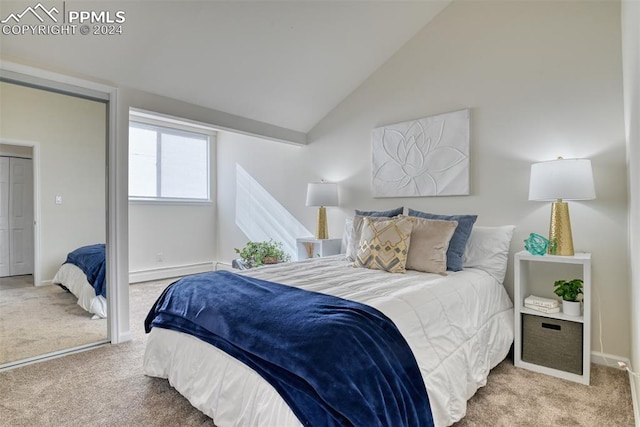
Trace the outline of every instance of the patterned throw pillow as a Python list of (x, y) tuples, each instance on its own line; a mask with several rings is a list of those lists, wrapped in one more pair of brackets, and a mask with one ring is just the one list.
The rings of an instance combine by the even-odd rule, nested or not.
[[(346, 257), (351, 261), (355, 261), (357, 257), (360, 239), (364, 223), (363, 224), (363, 219), (368, 216), (363, 216), (357, 215), (353, 218), (352, 225), (352, 233), (351, 238), (347, 246)], [(367, 217), (375, 222), (380, 221), (392, 219), (389, 217)]]
[(355, 210), (355, 215), (352, 222), (352, 228), (348, 234), (345, 248), (346, 250), (346, 258), (351, 261), (355, 261), (357, 254), (359, 241), (362, 228), (362, 217), (371, 217), (387, 219), (403, 214), (404, 207), (397, 208), (385, 211), (371, 211)]
[(382, 220), (375, 221), (368, 217), (364, 217), (362, 230), (359, 242), (355, 266), (397, 273), (405, 273), (407, 258), (414, 219), (406, 217), (396, 219)]

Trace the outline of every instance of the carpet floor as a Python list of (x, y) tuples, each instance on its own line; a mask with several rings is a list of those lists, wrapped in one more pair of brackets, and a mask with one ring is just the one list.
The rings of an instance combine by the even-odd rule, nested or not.
[(5, 363), (105, 340), (107, 336), (107, 319), (90, 320), (92, 316), (77, 304), (77, 298), (72, 294), (55, 285), (16, 287), (4, 286), (0, 291), (0, 365)]
[[(213, 421), (194, 408), (168, 384), (168, 380), (146, 377), (142, 372), (142, 361), (146, 337), (143, 330), (143, 321), (150, 306), (170, 281), (130, 285), (131, 326), (133, 337), (131, 342), (103, 347), (11, 370), (0, 372), (0, 425), (5, 426), (186, 426), (213, 426)], [(633, 412), (628, 377), (623, 371), (592, 364), (592, 386), (585, 386), (516, 368), (508, 358), (497, 366), (489, 376), (487, 385), (476, 393), (470, 400), (466, 417), (455, 426), (634, 426)]]

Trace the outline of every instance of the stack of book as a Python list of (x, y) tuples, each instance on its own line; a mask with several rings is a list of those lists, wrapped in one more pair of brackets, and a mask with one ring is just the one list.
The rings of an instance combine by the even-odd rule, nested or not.
[(527, 308), (538, 311), (544, 313), (556, 313), (560, 312), (560, 305), (558, 300), (531, 295), (524, 299), (524, 304)]

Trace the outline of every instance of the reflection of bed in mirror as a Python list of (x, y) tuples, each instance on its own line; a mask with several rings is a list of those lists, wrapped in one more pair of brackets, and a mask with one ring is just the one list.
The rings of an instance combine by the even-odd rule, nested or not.
[[(32, 240), (34, 260), (33, 269), (33, 283), (13, 292), (21, 295), (10, 308), (15, 315), (10, 315), (9, 310), (0, 310), (0, 328), (3, 332), (1, 348), (21, 348), (17, 358), (0, 360), (0, 367), (7, 363), (14, 366), (96, 343), (108, 341), (107, 321), (89, 321), (94, 314), (106, 315), (106, 299), (97, 297), (94, 289), (86, 283), (77, 286), (79, 274), (68, 273), (72, 268), (65, 266), (55, 279), (70, 289), (68, 293), (57, 286), (49, 286), (68, 253), (81, 246), (106, 242), (107, 205), (106, 188), (109, 177), (107, 161), (109, 135), (109, 97), (100, 90), (94, 91), (78, 80), (83, 88), (60, 81), (52, 83), (41, 73), (32, 74), (25, 69), (30, 75), (14, 72), (11, 79), (0, 81), (2, 104), (0, 119), (2, 125), (3, 153), (32, 158), (33, 169), (33, 213), (35, 220)], [(5, 304), (9, 299), (3, 288), (0, 300)]]
[(81, 247), (69, 253), (65, 261), (59, 269), (53, 279), (53, 283), (58, 285), (70, 292), (78, 299), (77, 304), (93, 315), (94, 319), (107, 317), (105, 269), (105, 244), (95, 244)]

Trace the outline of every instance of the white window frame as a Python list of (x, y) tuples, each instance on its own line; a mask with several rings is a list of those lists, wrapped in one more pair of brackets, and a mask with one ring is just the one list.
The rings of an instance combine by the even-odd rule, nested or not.
[(182, 136), (187, 136), (190, 134), (196, 134), (207, 138), (207, 198), (195, 198), (161, 197), (163, 196), (151, 197), (135, 196), (129, 195), (129, 201), (136, 203), (167, 204), (209, 204), (213, 203), (212, 194), (213, 163), (212, 155), (215, 145), (217, 133), (216, 129), (204, 124), (184, 120), (177, 118), (144, 111), (131, 109), (129, 116), (129, 127), (133, 126), (150, 129), (165, 131), (164, 133)]

